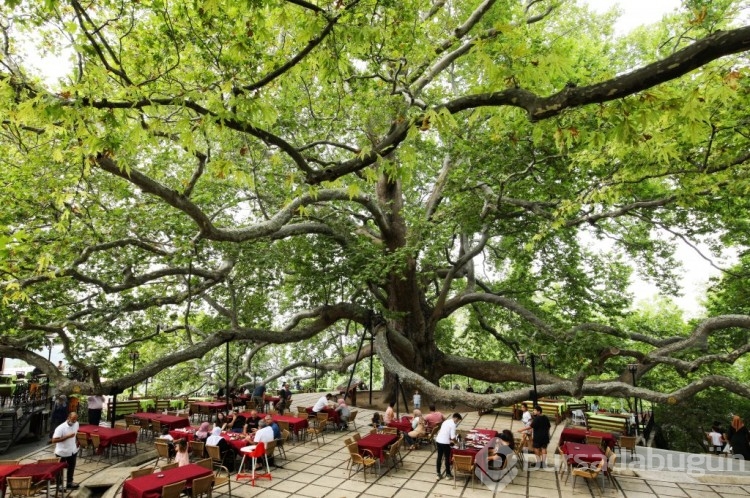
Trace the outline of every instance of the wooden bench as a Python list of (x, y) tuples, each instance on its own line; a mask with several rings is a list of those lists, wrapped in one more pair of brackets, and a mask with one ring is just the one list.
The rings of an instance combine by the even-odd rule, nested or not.
[[(140, 402), (137, 400), (125, 400), (121, 401), (117, 401), (116, 408), (115, 419), (121, 416), (133, 414), (141, 411), (140, 406)], [(108, 414), (112, 414), (113, 405), (112, 401), (110, 401), (107, 406)]]
[(155, 408), (157, 412), (162, 412), (166, 410), (170, 410), (171, 409), (170, 404), (170, 400), (166, 399), (157, 399), (155, 402)]
[(597, 414), (589, 412), (587, 414), (587, 422), (589, 430), (595, 430), (607, 432), (618, 432), (622, 434), (627, 434), (627, 420), (623, 418), (610, 417), (603, 414)]

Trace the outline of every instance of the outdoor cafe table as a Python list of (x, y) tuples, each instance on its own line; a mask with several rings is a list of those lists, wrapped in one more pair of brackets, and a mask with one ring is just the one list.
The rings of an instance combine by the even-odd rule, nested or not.
[(409, 433), (412, 429), (412, 417), (402, 416), (400, 420), (394, 420), (387, 425), (390, 427), (397, 428), (399, 431)]
[[(341, 423), (340, 422), (340, 413), (333, 408), (326, 407), (320, 411), (328, 414), (328, 420), (331, 420), (337, 424)], [(306, 408), (307, 414), (314, 414), (312, 406)]]
[(5, 496), (5, 491), (6, 485), (5, 478), (10, 475), (17, 470), (21, 468), (21, 465), (14, 464), (12, 465), (0, 465), (0, 496)]
[(150, 474), (143, 476), (125, 480), (123, 484), (122, 498), (160, 498), (163, 486), (186, 480), (186, 487), (190, 487), (193, 480), (213, 474), (213, 470), (194, 464), (190, 464), (185, 466)]
[(562, 451), (566, 456), (568, 464), (572, 465), (589, 464), (595, 464), (602, 460), (604, 460), (603, 470), (606, 470), (606, 458), (599, 445), (577, 443), (571, 442), (567, 442), (562, 445)]
[(54, 463), (35, 463), (23, 465), (18, 469), (12, 473), (9, 477), (31, 477), (33, 483), (46, 481), (47, 485), (47, 497), (51, 496), (50, 492), (51, 484), (53, 480), (57, 483), (62, 483), (60, 478), (62, 470), (67, 467), (67, 463), (63, 462), (58, 462)]
[(180, 416), (164, 415), (160, 413), (148, 413), (140, 412), (133, 414), (133, 417), (141, 421), (141, 426), (145, 422), (159, 421), (163, 427), (166, 426), (170, 429), (174, 429), (184, 427), (189, 427), (190, 423), (189, 418), (185, 416)]
[(124, 429), (90, 425), (80, 425), (79, 432), (87, 434), (89, 441), (91, 438), (91, 434), (98, 434), (100, 439), (100, 445), (98, 449), (98, 454), (103, 454), (109, 447), (109, 453), (111, 456), (111, 449), (113, 445), (118, 444), (122, 445), (127, 444), (136, 444), (139, 433)]
[(398, 435), (388, 434), (370, 434), (361, 438), (357, 443), (360, 451), (369, 450), (375, 458), (378, 458), (381, 462), (385, 459), (386, 448), (392, 444), (398, 439)]
[(493, 438), (497, 436), (497, 431), (486, 429), (472, 429), (466, 437), (465, 442), (465, 448), (451, 447), (451, 455), (469, 455), (474, 460), (478, 452), (489, 444)]
[(614, 448), (616, 443), (616, 439), (612, 433), (593, 430), (587, 430), (583, 428), (566, 427), (562, 432), (560, 437), (559, 444), (562, 444), (566, 442), (585, 443), (587, 436), (601, 437), (603, 442), (606, 443), (609, 448)]
[(204, 401), (200, 402), (192, 402), (193, 407), (202, 407), (207, 408), (213, 413), (220, 410), (223, 410), (227, 408), (227, 402), (223, 401)]

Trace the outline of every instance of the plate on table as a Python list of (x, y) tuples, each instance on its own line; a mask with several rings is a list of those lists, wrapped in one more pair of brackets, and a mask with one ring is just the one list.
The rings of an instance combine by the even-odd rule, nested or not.
[(471, 445), (475, 448), (480, 449), (484, 448), (484, 446), (482, 445)]

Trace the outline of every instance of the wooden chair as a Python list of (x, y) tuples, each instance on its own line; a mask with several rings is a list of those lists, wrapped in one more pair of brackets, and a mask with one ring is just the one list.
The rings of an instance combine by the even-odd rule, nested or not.
[(352, 434), (352, 440), (355, 442), (359, 441), (362, 437), (360, 433), (356, 432)]
[(558, 471), (558, 478), (561, 479), (563, 475), (567, 472), (566, 483), (572, 469), (572, 464), (568, 460), (567, 455), (563, 452), (562, 447), (558, 447), (557, 451), (561, 458), (560, 467)]
[(201, 441), (197, 441), (193, 440), (188, 442), (188, 445), (191, 456), (191, 459), (195, 460), (199, 460), (204, 458), (205, 454), (205, 442)]
[(382, 429), (382, 434), (388, 434), (397, 435), (398, 433), (398, 429), (394, 427), (389, 427), (387, 426)]
[(161, 466), (159, 470), (164, 471), (174, 469), (179, 467), (179, 463), (175, 462), (167, 464)]
[(309, 414), (308, 413), (306, 410), (306, 408), (301, 406), (297, 406), (298, 419), (299, 418), (303, 418), (307, 419)]
[(126, 428), (129, 429), (132, 427), (137, 426), (139, 431), (140, 431), (140, 426), (138, 421), (131, 415), (127, 415), (123, 418), (125, 418)]
[(320, 425), (312, 427), (308, 427), (306, 431), (306, 440), (308, 436), (311, 442), (314, 436), (319, 447), (320, 445), (319, 437), (323, 439), (323, 443), (325, 444), (324, 432), (325, 428), (325, 424), (323, 424), (322, 427)]
[(185, 488), (186, 484), (186, 479), (178, 482), (171, 484), (163, 486), (162, 489), (161, 498), (180, 498), (182, 492)]
[(277, 447), (280, 455), (285, 461), (287, 458), (285, 450), (285, 446), (291, 438), (291, 433), (288, 429), (283, 429), (281, 438), (277, 440)]
[(349, 422), (350, 422), (354, 425), (354, 429), (357, 430), (356, 422), (356, 418), (358, 414), (358, 410), (352, 410), (351, 412), (350, 410)]
[(23, 497), (29, 497), (41, 492), (42, 490), (46, 490), (46, 483), (42, 482), (35, 484), (32, 483), (32, 478), (30, 477), (6, 477), (6, 481), (8, 488), (8, 498)]
[(613, 470), (616, 464), (617, 454), (609, 448), (607, 448), (605, 456), (606, 456), (607, 460), (606, 468), (603, 470), (605, 475), (611, 483), (615, 489), (618, 488), (614, 477)]
[(156, 420), (155, 420), (151, 422), (150, 435), (151, 439), (159, 438), (162, 434), (162, 425), (160, 421)]
[(91, 444), (86, 433), (79, 432), (75, 434), (79, 448), (79, 452), (78, 454), (82, 461), (91, 460), (93, 456), (93, 449)]
[(474, 488), (474, 478), (475, 464), (470, 455), (453, 455), (453, 466), (452, 466), (454, 481), (454, 490), (456, 487), (456, 483), (457, 475), (460, 474), (471, 477), (472, 489)]
[(398, 465), (400, 459), (399, 450), (399, 440), (391, 445), (388, 449), (385, 454), (385, 462), (392, 461), (392, 467), (390, 468), (396, 469)]
[(223, 486), (227, 486), (228, 494), (230, 498), (231, 498), (231, 477), (228, 468), (222, 465), (215, 465), (214, 461), (214, 469), (213, 490)]
[(441, 423), (437, 424), (432, 428), (430, 433), (428, 437), (428, 442), (432, 444), (433, 446), (433, 450), (437, 450), (437, 445), (435, 441), (435, 437), (436, 437), (440, 429), (441, 425)]
[(585, 479), (593, 481), (596, 485), (601, 495), (602, 490), (598, 482), (598, 477), (601, 472), (604, 465), (605, 460), (603, 457), (595, 466), (591, 467), (584, 466), (578, 467), (572, 469), (571, 473), (574, 477), (573, 486), (575, 489), (575, 482), (577, 477), (581, 477)]
[(144, 468), (138, 469), (131, 471), (131, 479), (143, 476), (152, 474), (154, 472), (155, 468), (156, 467), (148, 467)]
[(199, 406), (199, 421), (210, 421), (211, 419), (212, 414), (210, 408), (207, 406)]
[(223, 455), (221, 455), (219, 446), (214, 446), (208, 445), (204, 448), (211, 459), (214, 465), (215, 470), (220, 467), (224, 467), (228, 468), (225, 461), (229, 457), (234, 458), (234, 451), (228, 451)]
[(156, 461), (154, 465), (158, 466), (159, 461), (163, 458), (166, 459), (166, 462), (169, 463), (171, 462), (173, 458), (169, 452), (169, 447), (167, 442), (162, 440), (158, 440), (154, 442), (157, 453), (157, 457)]
[[(363, 472), (365, 483), (366, 481), (366, 472), (368, 468), (374, 468), (378, 462), (369, 450), (365, 451), (366, 455), (360, 455), (357, 443), (352, 443), (348, 448), (350, 456), (350, 461), (349, 478), (351, 478), (352, 473), (355, 469), (355, 466), (357, 466), (355, 473), (361, 468)], [(369, 453), (369, 456), (366, 454)]]
[(586, 444), (590, 444), (598, 446), (600, 449), (602, 446), (602, 437), (589, 435), (585, 437)]
[(637, 441), (637, 437), (633, 436), (621, 436), (619, 441), (620, 451), (621, 453), (624, 449), (627, 457), (627, 452), (628, 450), (633, 458), (635, 455), (636, 445)]
[(523, 449), (523, 438), (514, 438), (514, 452), (516, 456), (517, 460), (517, 466), (521, 469), (523, 469), (525, 465), (525, 457)]
[(191, 497), (196, 498), (204, 496), (211, 498), (211, 494), (214, 477), (213, 473), (206, 476), (199, 478), (193, 479), (191, 486)]
[(0, 466), (7, 465), (7, 466), (14, 465), (19, 465), (20, 460), (0, 460)]
[(54, 457), (52, 458), (47, 458), (37, 459), (36, 463), (43, 464), (57, 463), (61, 462), (59, 457)]
[(212, 458), (208, 457), (210, 458), (205, 458), (194, 462), (195, 464), (203, 467), (209, 470), (213, 470), (213, 462)]

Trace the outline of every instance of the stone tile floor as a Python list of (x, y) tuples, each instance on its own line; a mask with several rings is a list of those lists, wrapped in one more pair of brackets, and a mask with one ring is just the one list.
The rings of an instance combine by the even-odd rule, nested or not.
[[(366, 483), (362, 471), (350, 476), (347, 469), (348, 455), (342, 441), (351, 435), (351, 430), (347, 432), (330, 432), (325, 435), (325, 443), (310, 442), (286, 445), (287, 460), (278, 460), (284, 469), (272, 469), (272, 480), (259, 480), (254, 487), (246, 481), (232, 481), (232, 495), (241, 498), (259, 497), (266, 498), (310, 497), (350, 498), (357, 497), (387, 497), (408, 498), (441, 497), (489, 498), (499, 496), (553, 497), (600, 496), (597, 486), (584, 479), (561, 479), (554, 469), (536, 470), (532, 468), (520, 470), (510, 483), (492, 489), (478, 481), (458, 478), (455, 488), (453, 480), (436, 480), (435, 454), (427, 445), (415, 451), (404, 451), (404, 466), (396, 469), (382, 469), (379, 475), (368, 473)], [(705, 455), (698, 456), (668, 452), (648, 451), (640, 447), (637, 459), (629, 457), (623, 466), (619, 453), (615, 469), (616, 487), (600, 478), (599, 482), (603, 489), (601, 496), (634, 498), (655, 496), (705, 498), (727, 498), (750, 497), (750, 466), (725, 468), (735, 464), (727, 459)], [(479, 417), (477, 412), (464, 413), (460, 429), (484, 428), (517, 430), (520, 422), (513, 421), (506, 415), (491, 413)], [(79, 459), (75, 478), (84, 488), (87, 483), (112, 474), (112, 461), (83, 461)], [(21, 457), (22, 463), (29, 463), (39, 458), (53, 456), (53, 447), (46, 445)], [(357, 430), (364, 435), (369, 429), (368, 424), (373, 411), (359, 408)], [(297, 405), (311, 406), (320, 394), (295, 394), (293, 412)], [(562, 425), (554, 428), (553, 444), (549, 448), (550, 458), (556, 451)], [(141, 454), (153, 450), (153, 442), (141, 442), (138, 449)], [(88, 495), (83, 491), (68, 493), (69, 498), (83, 498)], [(150, 460), (140, 466), (154, 463)]]

